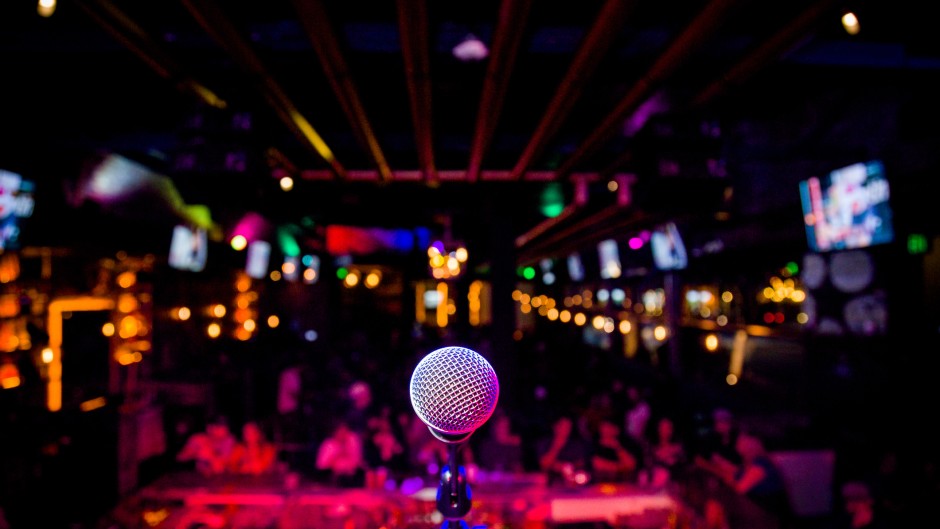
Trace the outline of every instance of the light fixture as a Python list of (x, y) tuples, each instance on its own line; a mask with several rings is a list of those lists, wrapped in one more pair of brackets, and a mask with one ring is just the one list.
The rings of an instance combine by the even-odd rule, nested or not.
[(463, 40), (452, 49), (452, 52), (455, 57), (463, 61), (478, 61), (487, 57), (489, 53), (487, 46), (481, 40), (471, 33), (466, 36)]

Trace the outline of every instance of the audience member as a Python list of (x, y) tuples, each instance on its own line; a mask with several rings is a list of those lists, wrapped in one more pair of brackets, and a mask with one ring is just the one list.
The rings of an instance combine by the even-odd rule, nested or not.
[(731, 529), (731, 527), (726, 509), (718, 499), (714, 498), (706, 498), (704, 502), (702, 517), (702, 529)]
[(414, 412), (408, 414), (406, 421), (405, 438), (408, 449), (409, 463), (412, 468), (431, 474), (438, 473), (447, 460), (448, 456), (447, 446), (432, 435), (427, 426)]
[(511, 418), (506, 414), (498, 413), (491, 420), (487, 436), (479, 442), (479, 465), (483, 470), (513, 472), (519, 472), (523, 471), (522, 452), (522, 444), (520, 436), (512, 431)]
[(547, 473), (549, 484), (574, 481), (579, 473), (586, 473), (589, 467), (590, 459), (590, 443), (579, 431), (572, 416), (564, 415), (555, 420), (551, 435), (538, 441), (536, 449), (540, 469)]
[(347, 392), (348, 401), (344, 419), (348, 427), (361, 435), (365, 435), (368, 425), (368, 420), (377, 414), (378, 410), (376, 409), (370, 384), (363, 380), (358, 380), (349, 385)]
[(788, 514), (789, 506), (782, 475), (767, 453), (762, 440), (753, 434), (741, 430), (736, 437), (735, 444), (741, 463), (737, 464), (729, 462), (719, 457), (713, 460), (700, 460), (699, 465), (716, 476), (737, 494), (748, 497), (755, 503), (772, 514), (783, 517)]
[(203, 432), (198, 432), (191, 435), (175, 458), (181, 462), (194, 462), (195, 470), (206, 476), (222, 474), (228, 470), (232, 452), (236, 444), (237, 440), (231, 431), (226, 419), (222, 417), (217, 417), (208, 424)]
[(652, 414), (652, 410), (644, 392), (638, 385), (631, 385), (626, 388), (628, 403), (628, 407), (624, 421), (625, 430), (627, 435), (641, 443), (645, 437), (648, 423)]
[(687, 454), (685, 445), (682, 439), (677, 435), (674, 421), (668, 416), (661, 416), (655, 423), (655, 428), (652, 433), (652, 438), (648, 444), (648, 453), (652, 467), (665, 469), (671, 478), (675, 478), (687, 463)]
[(860, 481), (845, 482), (841, 489), (842, 509), (838, 514), (837, 529), (878, 529), (891, 526), (881, 522), (882, 518), (878, 513), (878, 508), (868, 485)]
[(345, 420), (340, 419), (336, 422), (330, 435), (322, 441), (317, 451), (316, 462), (316, 470), (325, 473), (326, 478), (331, 484), (342, 487), (356, 487), (364, 485), (364, 477), (365, 465), (362, 440), (360, 434), (353, 430)]
[(718, 408), (712, 412), (711, 423), (710, 427), (699, 440), (694, 460), (705, 459), (708, 463), (721, 465), (725, 463), (736, 465), (741, 464), (741, 458), (736, 448), (736, 441), (739, 430), (733, 415), (728, 409)]
[(621, 439), (621, 430), (617, 423), (611, 420), (602, 420), (598, 426), (598, 431), (592, 448), (590, 464), (593, 481), (598, 482), (626, 482), (636, 477), (636, 472), (639, 467), (640, 455), (634, 451), (628, 450)]
[(276, 446), (268, 440), (261, 427), (257, 422), (249, 421), (243, 425), (241, 439), (235, 445), (232, 451), (230, 462), (231, 471), (238, 474), (259, 475), (273, 472), (276, 468), (277, 456)]
[(398, 478), (407, 470), (408, 464), (406, 451), (403, 442), (394, 428), (390, 415), (390, 409), (386, 407), (377, 415), (370, 418), (368, 422), (364, 448), (364, 458), (367, 469), (366, 484), (378, 487), (384, 486), (388, 477)]

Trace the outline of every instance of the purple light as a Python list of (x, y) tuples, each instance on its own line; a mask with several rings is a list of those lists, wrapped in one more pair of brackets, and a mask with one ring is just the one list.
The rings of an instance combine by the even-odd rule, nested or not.
[(636, 250), (641, 249), (644, 243), (641, 237), (637, 236), (629, 238), (628, 245), (631, 249)]

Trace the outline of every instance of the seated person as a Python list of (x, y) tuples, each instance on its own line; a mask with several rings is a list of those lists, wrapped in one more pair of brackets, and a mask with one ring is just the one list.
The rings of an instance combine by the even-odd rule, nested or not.
[(207, 424), (204, 432), (197, 432), (190, 436), (176, 457), (177, 461), (186, 462), (194, 462), (196, 471), (205, 476), (224, 474), (228, 469), (233, 449), (237, 440), (231, 432), (226, 419), (219, 417)]
[(602, 419), (598, 425), (598, 431), (592, 448), (591, 463), (593, 478), (594, 482), (625, 482), (633, 478), (639, 466), (640, 455), (628, 449), (621, 438), (620, 426), (608, 419)]
[(230, 470), (235, 473), (240, 474), (259, 475), (274, 472), (277, 458), (277, 451), (275, 445), (266, 438), (259, 424), (250, 420), (243, 425), (241, 440), (234, 446), (230, 460)]
[(493, 418), (489, 428), (487, 437), (481, 440), (478, 449), (479, 466), (485, 470), (509, 472), (522, 472), (523, 468), (522, 461), (522, 445), (520, 436), (511, 432), (511, 422), (509, 416), (505, 414), (499, 414)]
[(789, 508), (782, 474), (768, 455), (762, 441), (756, 435), (742, 431), (737, 434), (735, 445), (741, 461), (739, 465), (721, 459), (709, 460), (698, 460), (698, 465), (716, 476), (736, 493), (749, 498), (755, 503), (776, 515), (786, 515)]
[(334, 426), (331, 434), (318, 447), (315, 466), (317, 470), (325, 473), (330, 483), (343, 487), (359, 487), (365, 485), (365, 463), (362, 439), (358, 433), (351, 429), (348, 423), (344, 420), (338, 420)]
[(373, 484), (378, 486), (383, 485), (385, 480), (389, 476), (398, 477), (407, 470), (408, 462), (404, 444), (394, 428), (389, 413), (380, 413), (368, 419), (364, 449), (364, 458), (368, 469), (367, 480), (379, 478), (380, 483)]
[(577, 475), (588, 470), (590, 451), (590, 443), (576, 430), (574, 419), (570, 416), (565, 415), (557, 418), (553, 425), (553, 430), (551, 435), (539, 441), (536, 446), (536, 452), (540, 469), (547, 473), (549, 485), (563, 482), (573, 482), (577, 479)]
[(883, 522), (871, 493), (870, 487), (862, 481), (851, 481), (844, 484), (841, 489), (842, 509), (838, 514), (838, 520), (836, 525), (837, 529), (877, 529), (887, 527), (891, 525)]
[(694, 451), (695, 455), (693, 459), (697, 462), (704, 460), (706, 464), (720, 464), (729, 463), (735, 465), (741, 464), (740, 456), (736, 449), (736, 440), (739, 433), (739, 427), (733, 415), (728, 409), (718, 408), (712, 411), (710, 426), (698, 443)]
[(652, 438), (648, 446), (649, 456), (653, 466), (667, 471), (669, 477), (674, 478), (678, 475), (687, 461), (687, 456), (685, 446), (681, 439), (677, 436), (673, 420), (667, 416), (662, 416), (655, 423), (655, 429), (652, 434)]

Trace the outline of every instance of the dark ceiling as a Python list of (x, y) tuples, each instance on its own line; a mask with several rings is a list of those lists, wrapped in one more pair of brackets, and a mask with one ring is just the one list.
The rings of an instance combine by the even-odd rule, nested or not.
[[(250, 210), (279, 222), (343, 223), (394, 227), (451, 223), (457, 237), (487, 224), (505, 222), (523, 255), (535, 256), (585, 237), (609, 234), (650, 218), (700, 216), (702, 226), (717, 219), (754, 218), (794, 211), (797, 180), (867, 158), (884, 157), (894, 178), (915, 180), (937, 166), (935, 125), (940, 45), (918, 3), (881, 0), (763, 2), (740, 0), (678, 2), (590, 1), (571, 3), (514, 0), (477, 2), (270, 0), (265, 2), (61, 0), (53, 17), (39, 17), (32, 2), (4, 2), (0, 19), (0, 61), (4, 75), (0, 114), (5, 134), (0, 166), (37, 182), (37, 192), (74, 189), (84, 159), (98, 151), (123, 152), (171, 178), (185, 203), (208, 205), (215, 221), (226, 227)], [(549, 227), (539, 212), (539, 197), (551, 181), (561, 183), (569, 206), (566, 216)], [(485, 60), (461, 62), (450, 51), (472, 33), (491, 48)], [(606, 183), (619, 174), (636, 178), (629, 206), (618, 206)], [(160, 209), (133, 204), (116, 215), (155, 221)], [(863, 32), (849, 36), (839, 22), (847, 7), (857, 11)], [(778, 225), (759, 229), (738, 226), (744, 237), (768, 237)], [(297, 186), (290, 194), (279, 190), (276, 175), (293, 175)], [(588, 200), (573, 212), (578, 179), (585, 180)], [(901, 185), (899, 192), (917, 196), (920, 188)], [(36, 216), (51, 208), (37, 199)]]

